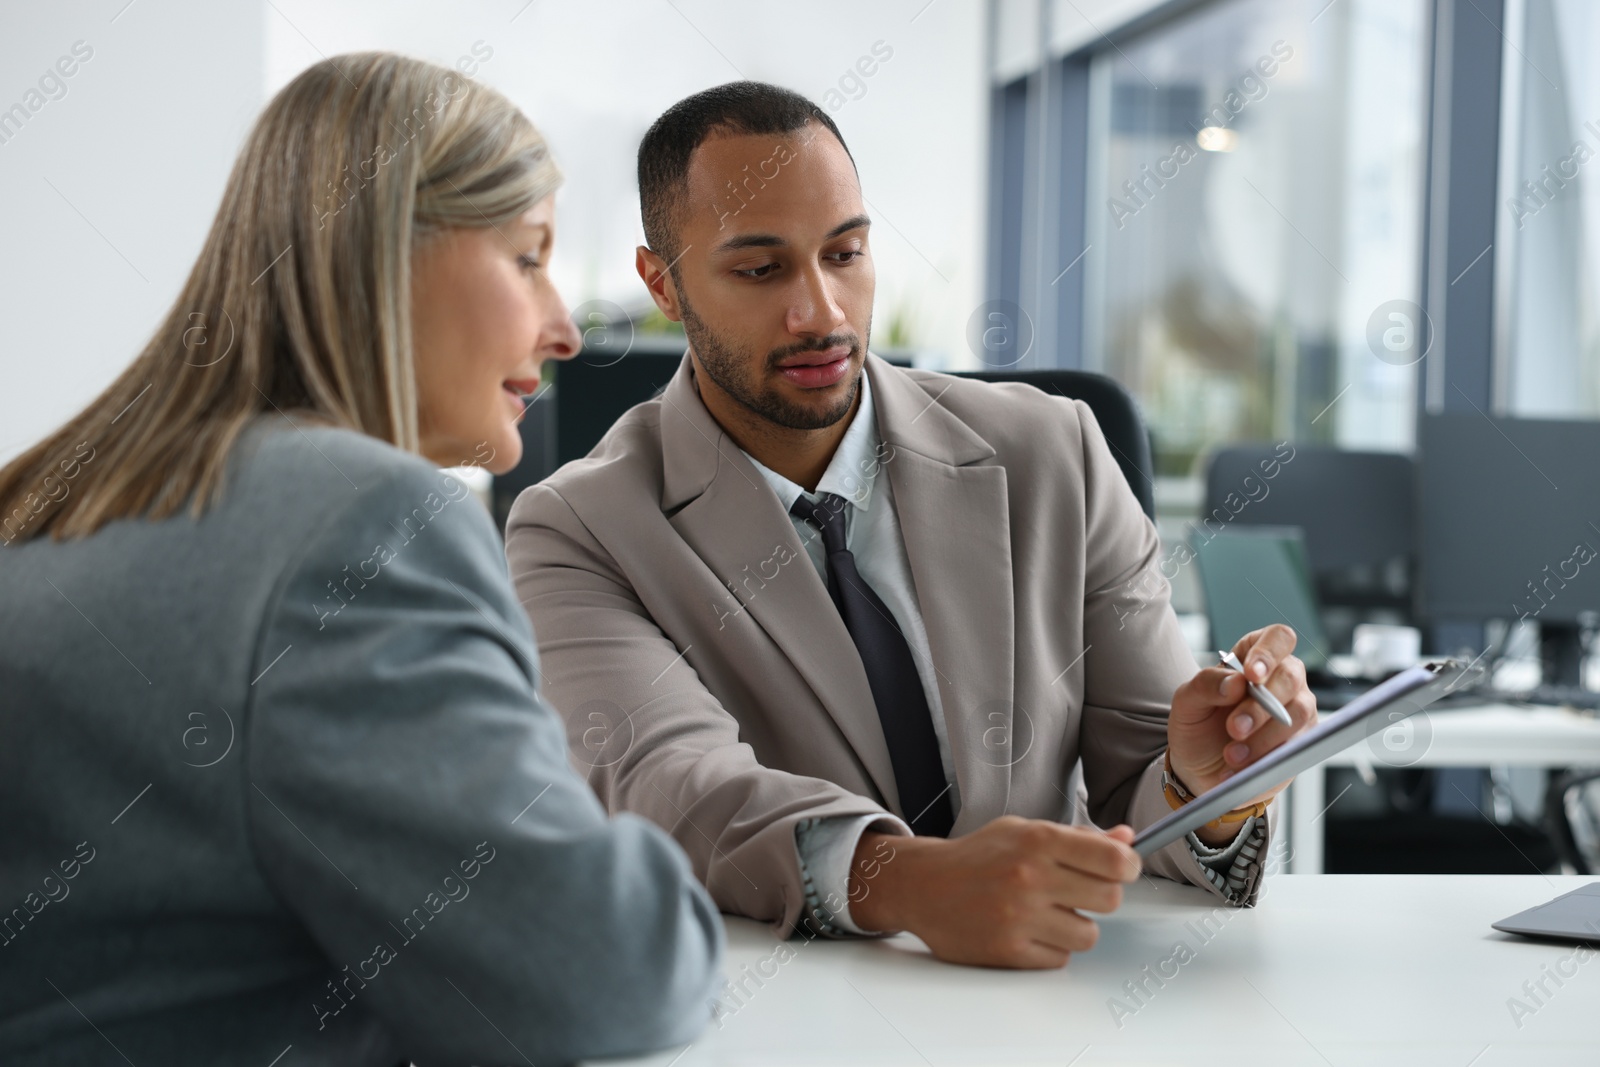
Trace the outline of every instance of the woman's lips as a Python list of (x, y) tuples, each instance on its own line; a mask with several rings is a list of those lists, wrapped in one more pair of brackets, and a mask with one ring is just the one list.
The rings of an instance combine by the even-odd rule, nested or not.
[(502, 383), (502, 389), (506, 396), (508, 403), (514, 406), (514, 410), (519, 420), (525, 413), (526, 407), (526, 398), (531, 398), (536, 392), (539, 384), (537, 379), (524, 381), (508, 382)]

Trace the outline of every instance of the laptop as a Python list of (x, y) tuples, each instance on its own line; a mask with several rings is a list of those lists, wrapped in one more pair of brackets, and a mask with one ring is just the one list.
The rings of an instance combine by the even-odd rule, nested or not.
[(1330, 644), (1322, 623), (1320, 607), (1313, 583), (1301, 527), (1266, 525), (1228, 528), (1212, 533), (1196, 527), (1192, 536), (1213, 644), (1220, 649), (1228, 649), (1249, 632), (1273, 623), (1283, 623), (1294, 629), (1298, 638), (1295, 653), (1306, 666), (1309, 684), (1321, 710), (1337, 709), (1364, 691), (1371, 684), (1344, 679), (1330, 670), (1328, 655)]
[(1600, 943), (1600, 882), (1594, 882), (1542, 904), (1491, 924), (1495, 930), (1531, 937), (1556, 940)]

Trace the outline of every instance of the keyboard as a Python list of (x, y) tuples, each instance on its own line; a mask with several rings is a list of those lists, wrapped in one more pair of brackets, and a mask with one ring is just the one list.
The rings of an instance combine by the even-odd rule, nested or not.
[[(1554, 684), (1541, 684), (1525, 689), (1498, 689), (1482, 683), (1445, 694), (1430, 706), (1442, 710), (1454, 707), (1501, 703), (1562, 707), (1593, 713), (1600, 713), (1600, 692), (1578, 686)], [(1308, 674), (1308, 683), (1320, 711), (1336, 710), (1379, 683), (1369, 680), (1346, 679), (1326, 671), (1310, 670)]]
[(1540, 684), (1531, 689), (1516, 691), (1480, 690), (1473, 695), (1482, 702), (1495, 702), (1522, 703), (1546, 706), (1561, 706), (1589, 712), (1600, 711), (1600, 692), (1570, 685)]

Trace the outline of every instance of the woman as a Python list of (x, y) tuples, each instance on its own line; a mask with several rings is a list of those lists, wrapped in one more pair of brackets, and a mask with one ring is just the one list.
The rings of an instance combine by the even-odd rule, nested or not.
[(177, 302), (131, 367), (76, 417), (0, 471), (0, 817), (0, 1060), (7, 1062), (255, 1063), (551, 1062), (640, 1051), (690, 1039), (704, 1023), (721, 952), (720, 920), (674, 844), (631, 816), (610, 820), (568, 764), (563, 726), (536, 693), (536, 650), (488, 515), (442, 467), (472, 462), (502, 473), (521, 455), (517, 424), (544, 358), (571, 358), (579, 338), (546, 274), (558, 174), (537, 131), (503, 96), (443, 68), (390, 54), (336, 56), (303, 72), (266, 107), (236, 164), (204, 248)]

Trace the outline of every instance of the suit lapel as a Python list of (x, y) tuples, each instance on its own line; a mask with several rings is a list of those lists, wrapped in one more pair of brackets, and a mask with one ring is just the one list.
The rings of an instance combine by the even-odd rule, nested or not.
[(664, 461), (662, 507), (670, 522), (729, 592), (714, 616), (728, 629), (741, 625), (740, 615), (748, 615), (792, 663), (857, 755), (889, 808), (900, 810), (892, 766), (864, 669), (852, 640), (776, 495), (703, 405), (693, 381), (691, 361), (687, 355), (662, 395), (661, 427)]
[(1025, 755), (1033, 740), (1031, 720), (1013, 706), (1015, 638), (1006, 470), (999, 465), (978, 465), (995, 454), (993, 448), (909, 376), (872, 356), (868, 359), (881, 437), (895, 449), (882, 468), (888, 475), (937, 675), (945, 724), (962, 799), (954, 832), (967, 833), (1006, 811), (1012, 764)]

